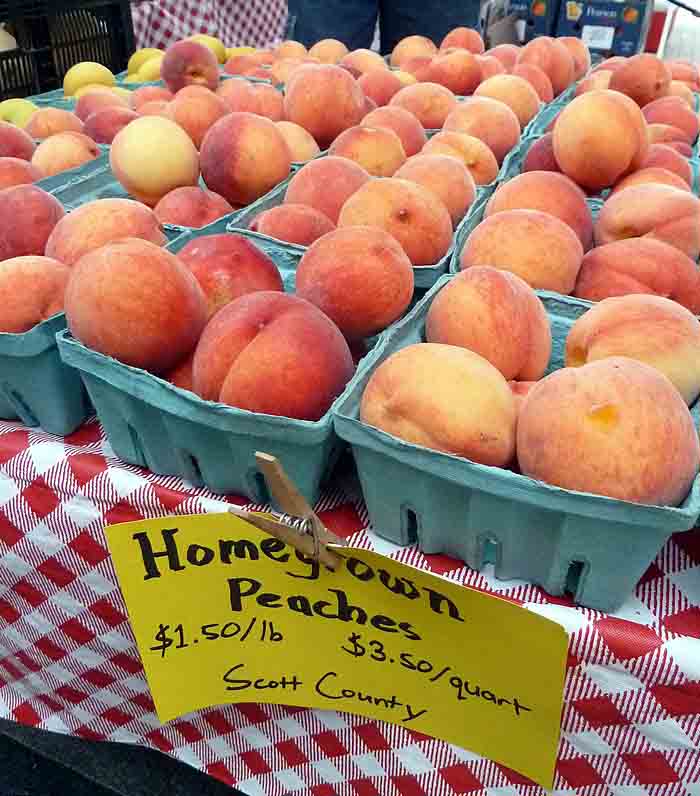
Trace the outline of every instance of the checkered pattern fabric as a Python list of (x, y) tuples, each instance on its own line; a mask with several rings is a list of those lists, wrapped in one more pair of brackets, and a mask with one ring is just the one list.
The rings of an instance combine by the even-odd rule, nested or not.
[(137, 47), (155, 47), (164, 48), (176, 41), (196, 33), (202, 33), (216, 36), (228, 46), (254, 46), (263, 47), (283, 39), (287, 18), (286, 0), (141, 0), (132, 4), (132, 16)]
[[(224, 510), (227, 502), (172, 477), (160, 477), (117, 460), (94, 420), (65, 440), (11, 423), (0, 423), (0, 715), (41, 728), (88, 738), (137, 743), (161, 750), (255, 796), (298, 794), (317, 796), (535, 796), (543, 791), (513, 771), (463, 750), (397, 727), (342, 713), (250, 704), (210, 708), (161, 726), (157, 720), (104, 537), (103, 525), (148, 517)], [(497, 581), (489, 572), (479, 574), (450, 559), (392, 546), (367, 529), (365, 508), (351, 484), (339, 483), (321, 499), (318, 510), (329, 527), (358, 547), (371, 549), (469, 586), (498, 594), (564, 625), (571, 637), (555, 796), (700, 796), (700, 530), (677, 535), (667, 544), (620, 612), (612, 617), (578, 607), (522, 582)]]

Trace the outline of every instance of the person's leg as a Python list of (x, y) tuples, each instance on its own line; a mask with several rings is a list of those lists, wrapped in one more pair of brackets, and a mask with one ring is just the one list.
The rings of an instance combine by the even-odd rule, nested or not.
[(325, 38), (334, 38), (343, 42), (351, 50), (370, 47), (373, 40), (378, 10), (378, 0), (289, 0), (288, 4), (290, 20), (289, 36), (308, 47)]
[(438, 46), (446, 34), (455, 27), (461, 26), (479, 29), (480, 9), (480, 0), (430, 0), (381, 0), (380, 11), (381, 49), (384, 54), (389, 53), (402, 38), (412, 35), (423, 35), (433, 40)]

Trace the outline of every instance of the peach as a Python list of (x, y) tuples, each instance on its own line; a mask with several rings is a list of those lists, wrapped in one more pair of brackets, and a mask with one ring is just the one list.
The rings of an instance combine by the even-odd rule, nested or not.
[(697, 433), (690, 413), (672, 384), (653, 367), (624, 357), (614, 357), (575, 368), (564, 368), (549, 375), (532, 389), (525, 400), (518, 417), (517, 434), (518, 463), (522, 474), (564, 489), (603, 495), (620, 500), (657, 505), (678, 505), (685, 498), (697, 473), (700, 453)]
[(460, 103), (445, 121), (444, 130), (461, 132), (480, 139), (490, 148), (500, 165), (512, 148), (516, 146), (520, 138), (521, 128), (518, 118), (511, 108), (499, 100), (481, 96), (468, 98)]
[(129, 108), (129, 101), (124, 97), (110, 91), (89, 92), (81, 96), (76, 103), (75, 114), (84, 124), (88, 117), (99, 110), (110, 107), (114, 107)]
[(62, 132), (54, 135), (42, 141), (34, 152), (31, 163), (45, 176), (51, 176), (82, 165), (98, 157), (100, 153), (99, 147), (92, 139), (82, 133), (68, 132)]
[(395, 46), (391, 54), (390, 60), (391, 66), (397, 67), (401, 67), (402, 62), (412, 57), (423, 56), (433, 57), (439, 50), (432, 40), (424, 36), (418, 35), (412, 35), (402, 39)]
[(28, 161), (30, 161), (36, 146), (31, 137), (21, 128), (7, 122), (0, 121), (0, 157), (10, 157), (19, 158)]
[(446, 255), (452, 243), (452, 222), (446, 207), (434, 199), (434, 195), (420, 185), (404, 179), (386, 178), (381, 180), (372, 180), (366, 183), (347, 200), (340, 213), (337, 227), (360, 226), (375, 226), (385, 230), (395, 238), (403, 248), (414, 266), (433, 265)]
[(144, 104), (154, 101), (170, 102), (175, 96), (170, 90), (160, 86), (144, 86), (132, 92), (131, 99), (131, 103), (132, 107), (135, 111), (139, 111)]
[(614, 186), (611, 195), (619, 192), (633, 186), (646, 184), (665, 185), (683, 190), (690, 191), (691, 187), (678, 175), (664, 168), (658, 167), (647, 167), (634, 172), (623, 179)]
[(662, 296), (638, 294), (607, 298), (577, 319), (570, 330), (566, 341), (565, 360), (568, 367), (579, 367), (588, 363), (611, 357), (627, 357), (646, 364), (660, 371), (678, 390), (686, 404), (691, 405), (700, 394), (700, 321), (686, 308), (676, 302)]
[(612, 185), (625, 175), (637, 169), (648, 153), (646, 122), (638, 106), (619, 92), (607, 90), (600, 90), (586, 93), (572, 100), (559, 115), (553, 131), (553, 141), (555, 156), (562, 171), (582, 187), (591, 191), (599, 191)]
[[(226, 306), (208, 324), (195, 351), (193, 367), (193, 381), (196, 392), (205, 399), (218, 401), (248, 411), (312, 421), (317, 421), (326, 414), (335, 399), (344, 389), (354, 370), (352, 356), (345, 340), (335, 324), (313, 305), (299, 297), (277, 292), (256, 292), (241, 297)], [(285, 379), (277, 378), (282, 370)]]
[(663, 296), (673, 300), (684, 306), (694, 314), (700, 314), (700, 275), (693, 260), (669, 244), (650, 238), (631, 238), (596, 247), (584, 256), (573, 295), (583, 299), (596, 302), (611, 297), (632, 294), (649, 294)]
[(485, 218), (503, 211), (520, 209), (541, 211), (558, 218), (572, 229), (579, 239), (585, 251), (591, 247), (593, 238), (593, 221), (591, 211), (586, 202), (585, 194), (575, 183), (563, 174), (545, 171), (531, 171), (519, 175), (501, 185), (488, 202), (485, 212)]
[(610, 82), (610, 88), (628, 96), (642, 107), (663, 96), (667, 93), (672, 77), (670, 71), (661, 59), (651, 53), (643, 53), (632, 56), (614, 72)]
[(153, 212), (160, 223), (196, 228), (201, 228), (233, 212), (234, 208), (221, 196), (196, 186), (186, 186), (175, 189), (163, 197), (155, 207)]
[(393, 96), (403, 87), (403, 83), (395, 73), (382, 68), (378, 68), (362, 74), (358, 80), (358, 84), (368, 98), (372, 99), (378, 106), (387, 105)]
[(595, 73), (599, 71), (609, 71), (613, 72), (617, 70), (627, 63), (627, 57), (623, 56), (615, 56), (606, 59), (596, 65), (591, 71)]
[(63, 310), (65, 289), (71, 269), (61, 263), (45, 256), (22, 256), (0, 261), (0, 332), (18, 334), (26, 332), (38, 324)]
[(395, 177), (420, 184), (446, 206), (455, 228), (466, 214), (473, 203), (476, 195), (475, 181), (467, 167), (454, 162), (454, 158), (445, 155), (433, 154), (422, 154), (411, 157), (396, 173)]
[(614, 194), (604, 204), (594, 228), (594, 236), (597, 245), (634, 237), (648, 237), (669, 243), (696, 261), (700, 253), (700, 200), (689, 192), (664, 185), (647, 184), (634, 186)]
[(407, 157), (414, 155), (421, 151), (427, 140), (424, 128), (415, 116), (405, 109), (394, 106), (386, 106), (372, 111), (363, 118), (362, 124), (366, 126), (384, 128), (393, 130), (400, 138)]
[(318, 58), (321, 63), (332, 64), (337, 64), (349, 53), (348, 49), (344, 43), (335, 39), (324, 39), (313, 45), (309, 50), (309, 55), (313, 57)]
[(42, 140), (61, 132), (83, 132), (84, 128), (83, 122), (73, 113), (65, 110), (51, 107), (44, 107), (34, 112), (24, 130), (32, 139)]
[(310, 62), (306, 59), (296, 58), (283, 58), (274, 62), (270, 68), (269, 73), (269, 79), (276, 85), (286, 85), (296, 70)]
[(302, 127), (292, 122), (280, 121), (276, 123), (277, 127), (282, 134), (289, 148), (293, 162), (306, 162), (319, 155), (321, 151), (313, 137)]
[(692, 185), (692, 172), (688, 161), (679, 153), (666, 144), (654, 144), (649, 147), (647, 156), (641, 165), (642, 168), (658, 167), (671, 171), (681, 177), (689, 186)]
[(448, 32), (440, 44), (440, 50), (444, 50), (452, 47), (465, 49), (477, 54), (483, 54), (485, 49), (483, 38), (477, 30), (465, 27), (458, 27)]
[(536, 381), (509, 381), (508, 383), (515, 401), (518, 416), (527, 396), (538, 382)]
[(286, 242), (303, 246), (308, 246), (325, 234), (335, 229), (335, 224), (322, 212), (306, 205), (286, 203), (262, 212), (254, 218), (250, 225), (251, 230)]
[[(447, 88), (456, 95), (468, 95), (473, 93), (484, 77), (482, 67), (477, 57), (468, 50), (464, 49), (441, 54), (434, 58), (430, 64), (428, 72), (430, 81), (441, 85)], [(496, 62), (500, 67), (500, 62)]]
[(556, 39), (542, 36), (534, 38), (519, 51), (517, 63), (526, 63), (534, 65), (542, 69), (551, 81), (555, 97), (559, 95), (574, 82), (575, 67), (574, 60), (566, 46)]
[(276, 47), (274, 51), (274, 55), (276, 59), (287, 58), (291, 57), (302, 58), (306, 57), (309, 54), (307, 48), (300, 42), (293, 40), (286, 40)]
[(667, 62), (667, 66), (671, 73), (673, 80), (682, 81), (687, 84), (694, 91), (700, 90), (700, 77), (697, 66), (686, 61), (675, 60)]
[(414, 84), (418, 82), (416, 77), (408, 72), (403, 70), (393, 70), (392, 73), (396, 78), (398, 78), (402, 86), (410, 85)]
[(195, 146), (199, 149), (206, 134), (213, 124), (228, 113), (228, 107), (223, 99), (205, 86), (197, 85), (189, 85), (179, 90), (175, 97), (169, 104), (169, 117), (181, 127), (191, 138)]
[(517, 45), (511, 44), (500, 44), (486, 51), (486, 55), (496, 58), (502, 63), (505, 68), (506, 72), (510, 72), (515, 66), (519, 57), (520, 49)]
[(423, 148), (422, 154), (439, 155), (449, 156), (457, 159), (468, 169), (476, 185), (487, 185), (493, 182), (498, 175), (499, 168), (495, 156), (489, 147), (478, 138), (464, 133), (446, 130), (433, 136)]
[(427, 315), (425, 337), (427, 342), (459, 346), (470, 350), (485, 358), (508, 380), (536, 381), (544, 375), (551, 355), (552, 341), (549, 320), (542, 304), (531, 287), (515, 274), (489, 267), (474, 267), (460, 273), (434, 297)]
[(349, 340), (358, 340), (378, 334), (403, 315), (410, 303), (413, 295), (414, 279), (411, 263), (399, 243), (387, 232), (376, 227), (354, 226), (331, 231), (312, 244), (299, 263), (296, 276), (296, 293), (324, 312)]
[(697, 139), (700, 128), (700, 122), (696, 113), (688, 107), (681, 97), (664, 96), (644, 106), (642, 113), (649, 124), (666, 124), (683, 131), (687, 137), (687, 143), (694, 144)]
[(667, 96), (677, 96), (683, 100), (691, 110), (695, 110), (695, 99), (692, 89), (685, 83), (681, 81), (672, 80), (668, 88)]
[(85, 255), (73, 266), (65, 295), (65, 310), (69, 328), (74, 336), (86, 346), (129, 365), (149, 370), (157, 374), (166, 372), (181, 362), (193, 349), (206, 323), (206, 304), (204, 294), (190, 271), (176, 256), (153, 244), (140, 239), (125, 238), (110, 243)]
[(246, 205), (261, 197), (288, 176), (291, 168), (291, 153), (281, 132), (271, 120), (249, 113), (232, 113), (223, 117), (211, 127), (204, 140), (201, 149), (201, 161), (202, 175), (208, 188), (224, 197), (232, 205)]
[(693, 151), (691, 147), (686, 142), (682, 141), (663, 141), (662, 143), (667, 146), (673, 149), (684, 157), (689, 159), (692, 155)]
[(457, 106), (456, 96), (449, 89), (435, 83), (425, 82), (404, 87), (390, 100), (390, 106), (400, 107), (414, 114), (418, 119), (425, 129), (432, 129), (441, 128), (450, 114)]
[(284, 95), (273, 86), (259, 83), (253, 85), (252, 89), (253, 97), (257, 105), (256, 113), (274, 121), (279, 121), (284, 119)]
[(538, 112), (540, 107), (540, 100), (538, 94), (530, 83), (523, 78), (513, 75), (497, 75), (481, 83), (475, 91), (475, 96), (491, 98), (502, 102), (512, 109), (516, 115), (522, 129), (531, 121)]
[(358, 164), (345, 158), (329, 156), (311, 161), (299, 170), (292, 178), (286, 192), (284, 203), (301, 204), (306, 205), (322, 212), (336, 225), (342, 208), (351, 196), (370, 180), (369, 174)]
[(299, 69), (287, 87), (284, 103), (285, 118), (305, 128), (314, 138), (322, 149), (328, 147), (341, 132), (359, 123), (364, 115), (364, 95), (358, 83), (342, 68), (332, 65), (308, 65)]
[(193, 273), (205, 295), (208, 317), (212, 317), (218, 310), (239, 297), (255, 291), (283, 291), (283, 284), (281, 276), (273, 260), (243, 235), (227, 233), (223, 234), (205, 235), (190, 240), (176, 255)]
[(252, 54), (240, 54), (233, 56), (227, 60), (223, 68), (226, 73), (230, 75), (238, 75), (242, 76), (249, 75), (260, 66), (258, 59)]
[(142, 104), (139, 110), (139, 116), (159, 116), (165, 118), (170, 118), (169, 102), (161, 100), (155, 100)]
[(375, 110), (379, 107), (375, 101), (371, 98), (365, 95), (364, 104), (362, 118), (363, 118), (370, 113)]
[(258, 107), (258, 101), (253, 88), (253, 84), (247, 81), (238, 79), (231, 79), (222, 82), (216, 92), (217, 96), (222, 99), (230, 112), (248, 112), (257, 113)]
[(347, 158), (359, 164), (369, 175), (377, 177), (391, 177), (403, 164), (406, 160), (406, 155), (400, 139), (395, 132), (383, 127), (371, 127), (362, 125), (348, 129), (338, 136), (329, 149), (329, 155)]
[(431, 68), (434, 58), (431, 56), (418, 56), (406, 59), (402, 65), (402, 71), (414, 77), (414, 82), (426, 82), (430, 80), (430, 74)]
[(47, 241), (57, 223), (65, 216), (64, 208), (56, 198), (34, 185), (18, 185), (0, 190), (0, 219), (13, 219), (13, 223), (3, 225), (3, 233), (0, 237), (0, 260), (29, 255), (44, 255)]
[(566, 47), (574, 62), (574, 80), (577, 81), (584, 77), (589, 71), (591, 67), (591, 53), (587, 46), (580, 38), (569, 36), (567, 37), (557, 37), (557, 41)]
[(58, 260), (71, 267), (86, 254), (107, 244), (125, 237), (141, 239), (162, 247), (167, 240), (153, 211), (140, 203), (132, 200), (115, 198), (90, 201), (73, 211), (58, 222), (47, 240), (45, 250), (47, 256)]
[(108, 107), (94, 113), (85, 120), (85, 134), (98, 144), (111, 144), (117, 133), (132, 121), (139, 118), (139, 114), (127, 108), (117, 107)]
[[(121, 130), (114, 138), (110, 152), (110, 164), (116, 178), (130, 195), (152, 207), (164, 196), (176, 188), (191, 185), (197, 185), (199, 177), (199, 158), (196, 148), (188, 134), (172, 120), (155, 116), (146, 116), (133, 121)], [(210, 50), (204, 47), (207, 52), (214, 57)]]
[(162, 378), (168, 381), (176, 387), (193, 392), (193, 365), (194, 351), (177, 366), (162, 376)]
[(543, 70), (533, 64), (525, 63), (516, 64), (512, 71), (512, 75), (525, 79), (535, 90), (541, 102), (548, 103), (553, 100), (553, 88), (550, 80)]
[(41, 170), (31, 163), (23, 159), (12, 157), (0, 157), (0, 190), (17, 185), (25, 185), (33, 183), (45, 176)]
[(583, 248), (580, 240), (568, 224), (549, 214), (537, 210), (516, 209), (502, 211), (490, 216), (480, 223), (467, 239), (460, 257), (460, 269), (467, 269), (474, 266), (490, 266), (514, 273), (534, 288), (568, 294), (573, 291), (583, 255)]
[(380, 68), (389, 68), (380, 54), (371, 50), (364, 48), (360, 48), (350, 52), (339, 62), (341, 66), (348, 67), (356, 72), (358, 76), (373, 69)]
[(481, 68), (482, 78), (485, 80), (499, 74), (506, 74), (507, 70), (503, 64), (499, 59), (489, 55), (485, 55), (481, 56), (476, 56), (478, 62)]
[(181, 40), (168, 47), (161, 63), (160, 73), (166, 87), (173, 93), (188, 85), (200, 85), (215, 90), (219, 82), (219, 68), (218, 59), (210, 49), (204, 45), (192, 40)]
[(576, 88), (575, 95), (577, 97), (589, 91), (604, 89), (609, 89), (612, 76), (612, 71), (604, 70), (592, 73), (580, 82)]
[(532, 143), (523, 162), (522, 172), (538, 171), (561, 172), (554, 154), (553, 141), (553, 133), (549, 132), (544, 135)]
[(370, 377), (361, 400), (360, 417), (362, 422), (408, 442), (491, 466), (505, 466), (513, 459), (515, 449), (516, 408), (514, 399), (506, 381), (497, 369), (481, 356), (464, 348), (436, 343), (420, 343), (405, 347), (384, 360)]

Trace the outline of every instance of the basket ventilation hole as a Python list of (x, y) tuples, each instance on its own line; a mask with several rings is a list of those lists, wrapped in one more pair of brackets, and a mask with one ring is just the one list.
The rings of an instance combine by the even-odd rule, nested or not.
[(497, 564), (500, 557), (500, 541), (494, 537), (489, 537), (484, 540), (483, 553), (483, 559), (482, 564)]
[(585, 566), (584, 562), (578, 561), (571, 561), (567, 573), (565, 588), (566, 593), (574, 597), (576, 596)]
[(201, 485), (203, 481), (201, 470), (197, 459), (192, 455), (183, 451), (182, 454), (186, 470), (188, 474), (187, 477), (191, 483), (197, 486)]
[(146, 466), (146, 462), (139, 437), (134, 427), (129, 424), (125, 424), (128, 431), (135, 462), (137, 462), (142, 466)]
[(411, 508), (404, 507), (404, 527), (408, 543), (415, 543), (418, 536), (418, 521), (416, 513)]

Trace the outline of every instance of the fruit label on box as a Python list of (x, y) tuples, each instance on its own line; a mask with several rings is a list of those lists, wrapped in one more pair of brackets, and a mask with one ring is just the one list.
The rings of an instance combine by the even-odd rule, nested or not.
[(506, 600), (473, 590), (363, 549), (335, 548), (343, 562), (335, 573), (230, 513), (143, 520), (107, 527), (106, 535), (158, 715), (163, 723), (194, 710), (217, 704), (242, 702), (273, 703), (350, 712), (385, 721), (450, 742), (508, 766), (547, 788), (552, 786), (559, 737), (568, 636), (561, 626)]
[(584, 25), (582, 29), (581, 38), (584, 44), (593, 49), (607, 50), (611, 48), (613, 43), (615, 32), (615, 27), (606, 26)]

